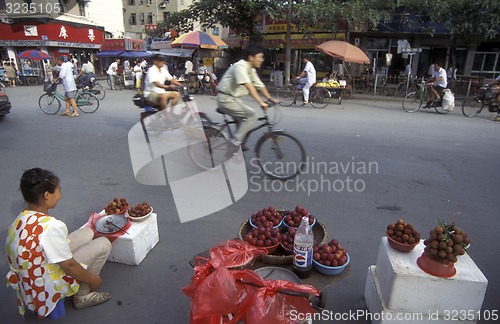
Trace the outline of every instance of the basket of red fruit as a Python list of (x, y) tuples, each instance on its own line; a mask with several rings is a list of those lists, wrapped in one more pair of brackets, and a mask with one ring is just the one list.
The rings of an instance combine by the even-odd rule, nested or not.
[(309, 225), (313, 227), (316, 223), (316, 219), (313, 215), (309, 214), (308, 210), (304, 208), (299, 205), (297, 205), (294, 210), (289, 210), (285, 211), (285, 215), (283, 220), (283, 224), (287, 227), (291, 227), (298, 228), (301, 222), (302, 217), (307, 216), (309, 217)]

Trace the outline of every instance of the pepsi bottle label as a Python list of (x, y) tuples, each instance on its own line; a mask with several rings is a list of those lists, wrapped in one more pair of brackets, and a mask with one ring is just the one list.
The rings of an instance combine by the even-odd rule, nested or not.
[(294, 243), (294, 254), (293, 261), (295, 266), (300, 267), (307, 268), (311, 266), (312, 264), (312, 257), (313, 251), (312, 247), (307, 246), (303, 246), (295, 245)]

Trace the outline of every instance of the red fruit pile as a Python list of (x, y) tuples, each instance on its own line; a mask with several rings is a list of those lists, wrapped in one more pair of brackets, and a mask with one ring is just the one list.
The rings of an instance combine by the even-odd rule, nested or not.
[(411, 224), (407, 224), (403, 219), (398, 219), (396, 223), (387, 225), (387, 229), (386, 234), (394, 240), (400, 243), (412, 245), (420, 241), (420, 235)]
[(281, 236), (277, 228), (268, 228), (260, 227), (258, 228), (253, 228), (251, 232), (245, 237), (245, 240), (251, 245), (259, 247), (268, 247), (273, 246), (281, 242)]
[(104, 210), (107, 215), (117, 214), (127, 209), (129, 204), (128, 203), (125, 198), (115, 198), (109, 203), (108, 203)]
[(284, 220), (285, 224), (289, 226), (290, 227), (297, 227), (300, 225), (302, 217), (305, 216), (309, 216), (309, 224), (312, 225), (314, 221), (314, 216), (309, 214), (308, 210), (301, 207), (301, 206), (297, 205), (294, 210), (288, 210), (286, 211)]
[(131, 207), (128, 211), (129, 216), (134, 217), (142, 217), (150, 213), (152, 209), (150, 205), (146, 202), (142, 202), (144, 203), (139, 204), (134, 207)]
[(261, 227), (267, 228), (271, 228), (279, 225), (283, 217), (283, 215), (279, 212), (272, 206), (263, 209), (251, 215), (251, 220), (254, 226), (258, 228)]
[(281, 242), (284, 248), (288, 250), (293, 251), (294, 239), (295, 233), (297, 228), (293, 227), (289, 227), (287, 231), (283, 234), (281, 236)]
[(327, 244), (324, 244), (319, 246), (315, 246), (314, 249), (313, 259), (319, 263), (323, 265), (332, 267), (343, 266), (347, 261), (347, 253), (345, 249), (339, 244), (337, 240), (333, 239)]

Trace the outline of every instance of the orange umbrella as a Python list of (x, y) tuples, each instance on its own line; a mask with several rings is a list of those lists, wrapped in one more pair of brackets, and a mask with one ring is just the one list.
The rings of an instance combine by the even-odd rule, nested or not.
[(349, 43), (344, 41), (340, 41), (332, 40), (333, 41), (328, 41), (316, 46), (315, 48), (316, 50), (345, 61), (345, 62), (349, 62), (363, 64), (370, 64), (370, 60), (366, 54), (362, 50), (355, 46)]
[(214, 49), (226, 48), (229, 46), (223, 41), (219, 37), (200, 31), (196, 31), (188, 33), (179, 36), (178, 38), (171, 42), (171, 46), (174, 47), (191, 48)]

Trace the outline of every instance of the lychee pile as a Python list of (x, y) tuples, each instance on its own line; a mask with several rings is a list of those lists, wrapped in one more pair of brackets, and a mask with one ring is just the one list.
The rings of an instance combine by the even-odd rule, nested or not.
[(437, 259), (448, 260), (452, 262), (457, 262), (457, 256), (465, 254), (467, 248), (471, 242), (467, 234), (459, 228), (453, 223), (449, 225), (443, 222), (438, 222), (439, 225), (430, 231), (430, 237), (424, 241), (425, 248), (424, 251), (432, 257)]
[(411, 224), (407, 224), (403, 219), (399, 219), (393, 224), (388, 224), (386, 234), (392, 239), (400, 243), (412, 245), (420, 241), (420, 234)]

